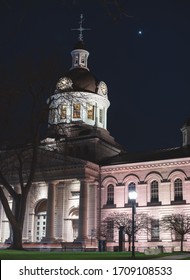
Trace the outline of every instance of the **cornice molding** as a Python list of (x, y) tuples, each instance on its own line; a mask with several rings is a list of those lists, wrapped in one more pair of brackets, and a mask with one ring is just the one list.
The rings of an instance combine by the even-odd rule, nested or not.
[(140, 170), (160, 168), (171, 167), (183, 166), (190, 165), (190, 160), (174, 160), (176, 161), (158, 162), (152, 163), (154, 162), (145, 163), (139, 164), (141, 163), (136, 164), (132, 163), (133, 164), (122, 164), (111, 166), (105, 166), (101, 167), (101, 173), (114, 172), (133, 171)]

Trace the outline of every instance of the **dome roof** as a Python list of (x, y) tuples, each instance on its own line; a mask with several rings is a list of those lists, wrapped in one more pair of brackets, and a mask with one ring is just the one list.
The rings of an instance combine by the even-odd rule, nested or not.
[(71, 79), (73, 83), (72, 86), (72, 90), (77, 91), (86, 91), (90, 92), (97, 93), (97, 86), (99, 82), (92, 73), (88, 70), (84, 68), (76, 68), (72, 69), (64, 75), (67, 77)]
[(74, 45), (74, 49), (82, 49), (86, 50), (86, 46), (83, 41), (80, 40)]

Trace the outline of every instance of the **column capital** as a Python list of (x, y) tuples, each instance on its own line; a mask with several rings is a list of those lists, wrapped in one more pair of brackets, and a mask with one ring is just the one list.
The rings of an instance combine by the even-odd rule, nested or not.
[(90, 181), (90, 180), (86, 178), (83, 178), (79, 180), (80, 182), (89, 183)]
[(81, 182), (89, 184), (99, 185), (99, 181), (93, 178), (84, 178), (80, 179), (80, 183)]
[(60, 181), (56, 180), (53, 180), (48, 182), (48, 186), (53, 185), (53, 186), (57, 185)]

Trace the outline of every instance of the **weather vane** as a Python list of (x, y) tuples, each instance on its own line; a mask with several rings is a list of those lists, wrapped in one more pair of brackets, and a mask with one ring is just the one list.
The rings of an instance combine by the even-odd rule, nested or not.
[(88, 28), (83, 28), (82, 23), (83, 25), (84, 17), (83, 19), (83, 14), (80, 15), (79, 28), (73, 29), (70, 30), (74, 30), (79, 31), (79, 41), (83, 41), (83, 31), (90, 30), (92, 29)]

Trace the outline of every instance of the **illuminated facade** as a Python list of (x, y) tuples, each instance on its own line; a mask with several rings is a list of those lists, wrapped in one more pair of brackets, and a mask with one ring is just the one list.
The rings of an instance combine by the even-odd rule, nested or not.
[[(100, 222), (114, 212), (131, 214), (131, 206), (128, 200), (128, 188), (132, 183), (137, 192), (136, 209), (137, 213), (146, 213), (152, 217), (152, 231), (137, 233), (136, 238), (136, 250), (143, 251), (148, 247), (163, 246), (168, 252), (179, 248), (178, 238), (174, 232), (163, 231), (160, 226), (160, 221), (163, 216), (174, 213), (181, 213), (190, 214), (190, 122), (185, 123), (182, 129), (183, 143), (181, 147), (146, 153), (131, 154), (127, 152), (117, 143), (107, 130), (107, 111), (110, 104), (108, 97), (108, 90), (105, 82), (97, 80), (88, 67), (88, 59), (89, 53), (85, 48), (84, 42), (80, 39), (71, 53), (72, 57), (72, 68), (58, 81), (55, 91), (48, 101), (50, 105), (49, 120), (49, 137), (42, 142), (40, 154), (41, 163), (37, 169), (35, 181), (29, 195), (23, 234), (23, 241), (33, 243), (52, 243), (82, 241), (88, 246), (98, 246)], [(11, 239), (9, 224), (1, 205), (0, 206), (0, 237), (1, 243)], [(110, 237), (107, 241), (107, 245), (110, 251), (118, 244), (118, 231), (110, 226)], [(184, 244), (184, 250), (190, 250), (190, 234), (186, 234)]]

